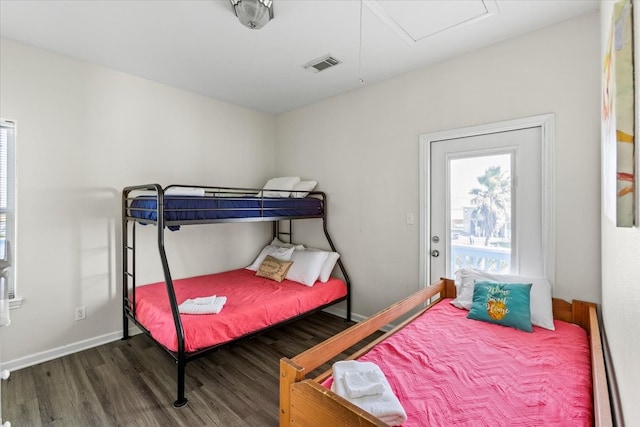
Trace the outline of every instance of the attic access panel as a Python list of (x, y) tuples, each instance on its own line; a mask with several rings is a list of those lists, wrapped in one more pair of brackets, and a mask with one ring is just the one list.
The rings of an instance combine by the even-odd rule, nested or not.
[(364, 0), (364, 4), (386, 24), (408, 43), (412, 44), (436, 34), (492, 16), (498, 12), (496, 0), (430, 0), (426, 1), (404, 0)]

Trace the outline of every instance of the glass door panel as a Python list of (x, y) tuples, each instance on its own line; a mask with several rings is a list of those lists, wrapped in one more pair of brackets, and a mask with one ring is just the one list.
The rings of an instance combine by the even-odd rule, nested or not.
[(511, 272), (512, 262), (512, 171), (513, 156), (510, 152), (501, 154), (450, 158), (448, 166), (449, 197), (448, 208), (448, 230), (450, 245), (450, 272), (454, 272), (462, 268), (472, 268), (499, 273)]

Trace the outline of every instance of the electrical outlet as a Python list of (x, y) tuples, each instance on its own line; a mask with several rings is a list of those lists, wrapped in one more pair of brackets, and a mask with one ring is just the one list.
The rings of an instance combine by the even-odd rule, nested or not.
[(84, 320), (86, 317), (86, 307), (82, 306), (83, 307), (76, 307), (75, 310), (75, 319), (76, 321), (80, 320)]

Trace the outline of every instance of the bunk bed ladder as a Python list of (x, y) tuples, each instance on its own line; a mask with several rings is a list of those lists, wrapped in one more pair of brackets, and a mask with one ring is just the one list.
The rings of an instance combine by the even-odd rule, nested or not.
[(281, 222), (283, 222), (283, 220), (279, 220), (281, 221), (274, 221), (273, 224), (273, 237), (276, 237), (282, 241), (284, 241), (281, 236), (287, 236), (287, 240), (289, 243), (293, 243), (293, 237), (292, 220), (288, 220), (287, 222), (289, 223), (289, 228), (288, 226), (289, 231), (282, 231), (282, 227), (280, 227)]
[(130, 338), (129, 329), (129, 316), (136, 320), (136, 309), (134, 304), (137, 284), (136, 277), (136, 222), (128, 216), (127, 207), (127, 203), (129, 191), (123, 191), (122, 215), (122, 226), (121, 230), (122, 236), (122, 286), (123, 310), (122, 314), (123, 318), (123, 335), (122, 340), (126, 340)]
[[(135, 305), (129, 303), (135, 300), (135, 291), (136, 287), (135, 270), (135, 222), (129, 222), (123, 215), (122, 234), (122, 244), (123, 252), (122, 256), (123, 264), (123, 274), (122, 278), (123, 290), (123, 336), (122, 340), (127, 340), (129, 337), (129, 332), (128, 311), (132, 311), (135, 319)], [(131, 225), (131, 239), (129, 239), (129, 225)], [(131, 284), (131, 299), (129, 293), (129, 284)], [(131, 258), (131, 264), (129, 261)]]

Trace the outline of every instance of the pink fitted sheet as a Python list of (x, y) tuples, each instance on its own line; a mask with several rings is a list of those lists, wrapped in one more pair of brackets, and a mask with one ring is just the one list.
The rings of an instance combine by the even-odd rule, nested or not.
[[(556, 332), (534, 327), (531, 333), (466, 318), (468, 311), (455, 308), (446, 300), (436, 305), (407, 327), (378, 345), (358, 360), (374, 362), (379, 365), (408, 414), (408, 420), (402, 426), (592, 426), (592, 393), (590, 351), (586, 332), (576, 325), (555, 320)], [(330, 379), (324, 385), (330, 387)]]
[[(227, 301), (220, 313), (204, 315), (181, 314), (185, 339), (185, 351), (192, 352), (226, 342), (296, 316), (341, 298), (347, 294), (346, 284), (341, 280), (333, 277), (326, 283), (316, 282), (313, 287), (308, 287), (296, 282), (285, 280), (280, 283), (264, 278), (255, 276), (255, 272), (247, 269), (240, 269), (220, 273), (189, 278), (174, 280), (174, 287), (178, 304), (190, 298), (204, 297), (214, 295), (227, 297)], [(172, 351), (177, 351), (177, 338), (164, 281), (153, 284), (136, 287), (136, 317), (159, 343)]]

